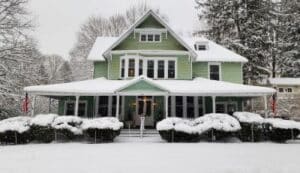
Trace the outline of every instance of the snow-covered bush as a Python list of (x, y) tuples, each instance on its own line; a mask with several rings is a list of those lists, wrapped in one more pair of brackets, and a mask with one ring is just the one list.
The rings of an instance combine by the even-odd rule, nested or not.
[(56, 136), (63, 135), (61, 136), (65, 137), (69, 139), (73, 139), (78, 136), (82, 135), (82, 130), (81, 128), (82, 120), (80, 117), (70, 116), (57, 116), (59, 117), (55, 118), (52, 124), (52, 126), (55, 130), (55, 132)]
[(215, 140), (219, 140), (224, 138), (227, 137), (237, 136), (237, 131), (238, 133), (241, 128), (240, 123), (233, 117), (227, 114), (219, 113), (209, 113), (211, 114), (206, 114), (203, 116), (196, 119), (194, 120), (197, 122), (201, 124), (205, 127), (203, 128), (209, 129), (209, 132), (206, 133), (206, 135), (208, 139), (213, 141)]
[(159, 133), (163, 139), (169, 142), (193, 142), (198, 141), (201, 139), (201, 135), (206, 131), (208, 130), (201, 124), (196, 122), (192, 120), (183, 119), (179, 118), (167, 118), (163, 120), (159, 122), (158, 122), (156, 127), (159, 132)]
[(30, 117), (20, 116), (18, 117), (9, 118), (1, 121), (0, 122), (0, 143), (15, 143), (13, 144), (27, 143), (31, 140), (30, 133), (30, 127), (29, 125)]
[(234, 112), (233, 116), (239, 121), (242, 128), (239, 134), (239, 138), (243, 141), (260, 141), (264, 139), (264, 132), (263, 128), (264, 118), (259, 115), (259, 114), (248, 112)]
[(117, 118), (109, 117), (104, 117), (106, 118), (85, 119), (84, 119), (82, 124), (81, 126), (84, 133), (89, 137), (93, 139), (95, 143), (98, 142), (102, 142), (113, 141), (114, 138), (120, 134), (120, 131), (123, 126), (123, 123), (118, 120)]
[(293, 120), (285, 120), (278, 118), (269, 118), (265, 119), (264, 125), (266, 136), (271, 140), (277, 142), (285, 142), (286, 140), (293, 139), (300, 134), (300, 123)]
[(54, 127), (53, 129), (52, 124), (57, 116), (56, 114), (40, 114), (32, 118), (32, 119), (30, 123), (32, 135), (34, 140), (47, 143), (53, 141), (55, 138)]
[(219, 139), (226, 136), (232, 135), (232, 133), (239, 131), (241, 127), (238, 121), (234, 118), (229, 115), (225, 114), (207, 114), (203, 116), (194, 120), (190, 120), (178, 118), (168, 118), (163, 120), (158, 123), (156, 127), (160, 134), (162, 138), (170, 142), (172, 141), (177, 142), (191, 142), (198, 141), (204, 137), (211, 139), (212, 134), (214, 138)]

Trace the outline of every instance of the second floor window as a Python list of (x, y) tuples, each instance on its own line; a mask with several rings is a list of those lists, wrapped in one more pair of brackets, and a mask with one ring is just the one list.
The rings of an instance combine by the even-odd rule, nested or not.
[(216, 65), (218, 64), (214, 65), (210, 65), (209, 67), (210, 71), (209, 69), (209, 75), (211, 80), (220, 80), (220, 65)]
[(147, 63), (147, 77), (152, 78), (154, 77), (154, 61), (152, 60), (148, 60)]
[(175, 61), (168, 61), (168, 78), (175, 78)]
[(122, 59), (121, 64), (121, 76), (122, 78), (125, 77), (125, 59)]
[(159, 61), (158, 62), (158, 70), (157, 77), (160, 78), (164, 78), (165, 65), (165, 61), (161, 60)]
[(143, 73), (143, 60), (139, 60), (139, 75), (142, 75)]
[(128, 77), (134, 77), (135, 75), (135, 59), (129, 59), (128, 72)]
[(161, 40), (161, 35), (159, 34), (153, 34), (149, 33), (147, 34), (141, 34), (140, 37), (140, 42), (160, 42)]

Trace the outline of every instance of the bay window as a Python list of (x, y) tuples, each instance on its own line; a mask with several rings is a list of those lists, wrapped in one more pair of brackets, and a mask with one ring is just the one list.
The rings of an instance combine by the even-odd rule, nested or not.
[(168, 61), (168, 78), (175, 78), (175, 61)]
[(129, 59), (128, 72), (128, 77), (134, 77), (135, 75), (135, 59)]
[(139, 62), (139, 76), (142, 75), (143, 75), (143, 60), (140, 59)]

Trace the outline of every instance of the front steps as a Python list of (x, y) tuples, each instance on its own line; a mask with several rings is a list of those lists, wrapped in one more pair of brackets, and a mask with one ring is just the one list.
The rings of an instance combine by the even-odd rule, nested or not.
[[(120, 134), (119, 137), (141, 137), (140, 134), (140, 129), (122, 129)], [(145, 129), (143, 134), (143, 138), (146, 137), (159, 137), (159, 134), (157, 130), (155, 129)]]

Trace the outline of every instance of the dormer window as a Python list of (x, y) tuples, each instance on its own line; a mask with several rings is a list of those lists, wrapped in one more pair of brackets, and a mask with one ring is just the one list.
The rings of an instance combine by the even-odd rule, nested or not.
[(140, 35), (140, 42), (160, 42), (161, 40), (161, 34), (144, 33), (143, 33), (141, 34)]
[(194, 45), (194, 49), (197, 51), (204, 51), (208, 49), (207, 43), (195, 43)]

